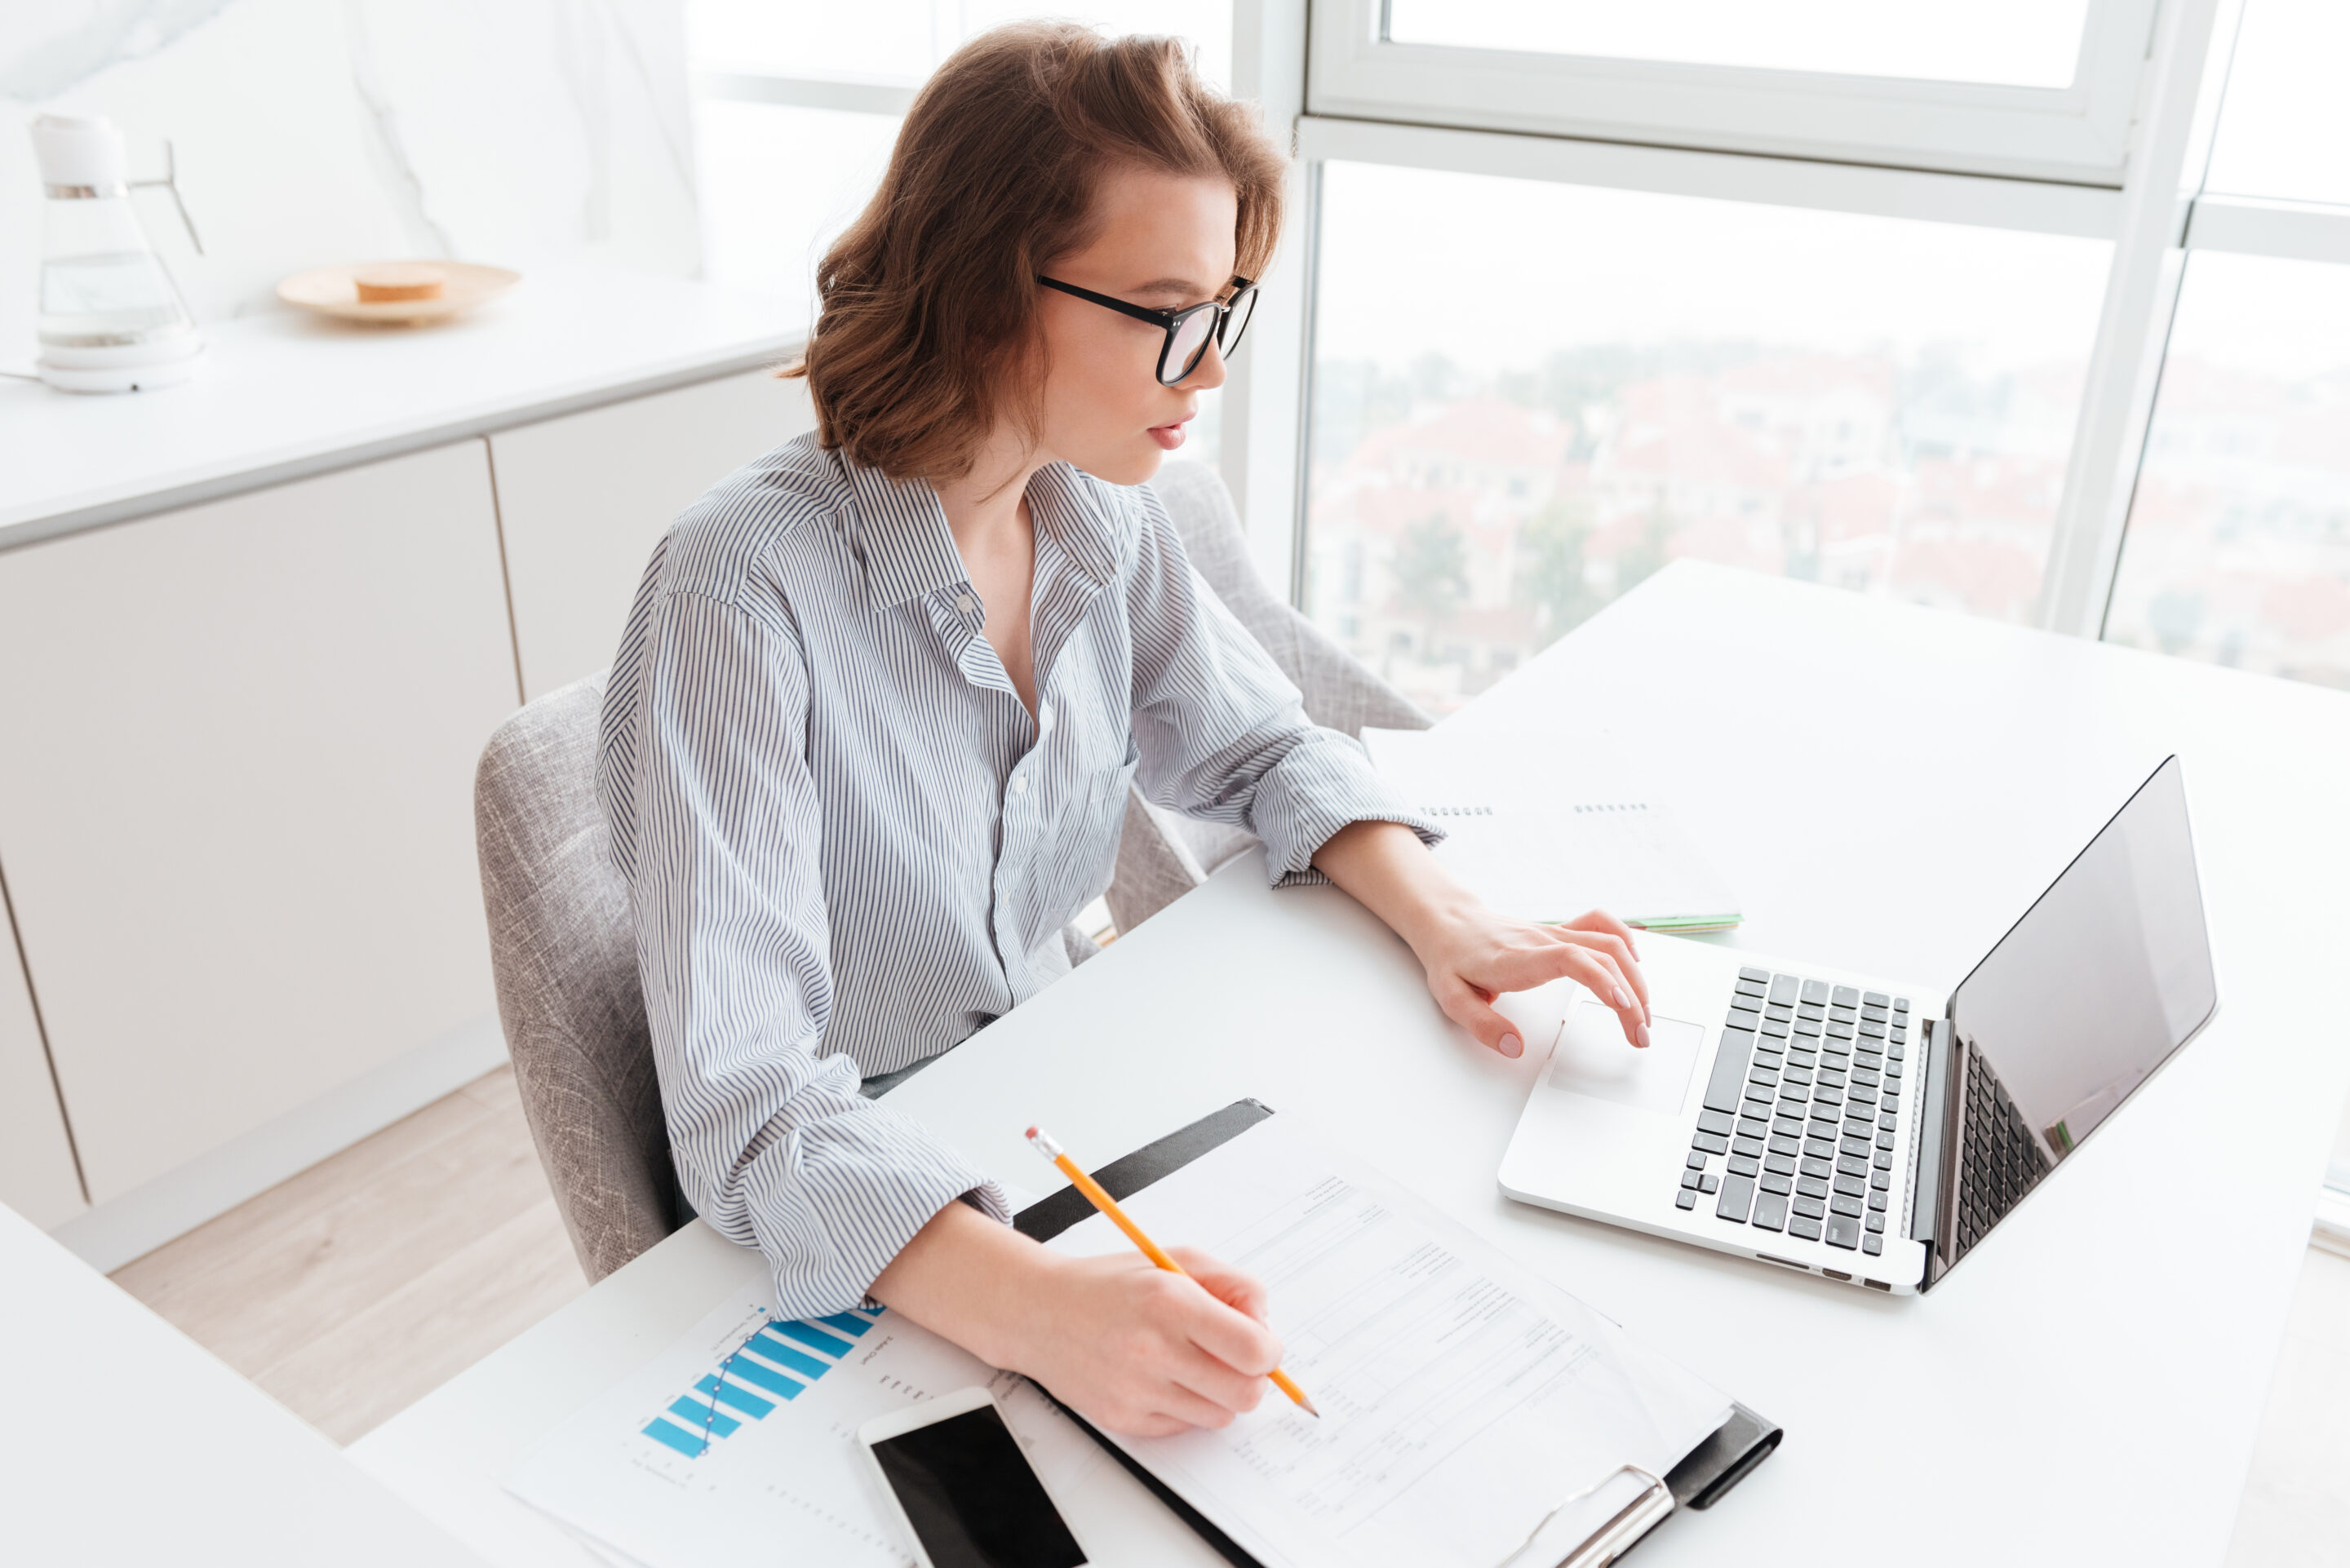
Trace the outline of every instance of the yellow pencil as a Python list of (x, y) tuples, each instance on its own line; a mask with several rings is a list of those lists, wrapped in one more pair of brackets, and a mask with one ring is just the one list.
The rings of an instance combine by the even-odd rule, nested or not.
[[(1124, 1212), (1115, 1199), (1067, 1155), (1059, 1144), (1039, 1127), (1027, 1128), (1026, 1138), (1038, 1152), (1053, 1163), (1094, 1206), (1107, 1218), (1159, 1269), (1182, 1275), (1186, 1272)], [(1268, 1375), (1273, 1384), (1299, 1407), (1318, 1419), (1319, 1412), (1299, 1386), (1277, 1366)]]

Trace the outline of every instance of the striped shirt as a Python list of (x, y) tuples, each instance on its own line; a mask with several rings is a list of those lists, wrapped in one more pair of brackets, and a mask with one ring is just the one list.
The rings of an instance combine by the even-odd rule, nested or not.
[(858, 1093), (860, 1082), (944, 1052), (1067, 971), (1059, 929), (1109, 883), (1130, 780), (1168, 808), (1246, 828), (1265, 841), (1274, 884), (1318, 880), (1310, 857), (1337, 829), (1359, 818), (1431, 826), (1394, 801), (1355, 742), (1307, 722), (1296, 690), (1200, 580), (1153, 492), (1111, 486), (1060, 463), (1038, 472), (1026, 492), (1035, 525), (1031, 632), (1038, 707), (1033, 719), (982, 631), (986, 611), (966, 574), (934, 491), (858, 466), (806, 436), (723, 480), (679, 518), (652, 555), (611, 672), (602, 722), (598, 784), (631, 896), (643, 992), (681, 1190), (708, 1222), (770, 1259), (784, 1318), (852, 1306), (916, 1230), (958, 1197), (1008, 1220), (1003, 1190), (908, 1116)]

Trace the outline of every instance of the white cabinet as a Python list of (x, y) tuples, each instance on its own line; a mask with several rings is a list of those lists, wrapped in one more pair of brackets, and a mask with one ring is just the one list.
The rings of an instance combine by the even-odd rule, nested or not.
[(58, 1102), (39, 1036), (36, 1016), (5, 917), (0, 913), (0, 1201), (45, 1229), (60, 1223), (86, 1209)]
[[(470, 441), (0, 554), (0, 855), (91, 1200), (101, 1205), (488, 1014), (493, 1005), (472, 828), (470, 777), (483, 743), (516, 699), (486, 446)], [(0, 1057), (16, 1049), (0, 989)]]
[(525, 693), (534, 698), (609, 665), (652, 546), (674, 517), (706, 489), (745, 462), (815, 425), (804, 385), (761, 369), (494, 433), (490, 439)]

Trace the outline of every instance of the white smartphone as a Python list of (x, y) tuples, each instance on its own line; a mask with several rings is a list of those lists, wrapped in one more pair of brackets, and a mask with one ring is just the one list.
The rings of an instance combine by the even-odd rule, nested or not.
[(858, 1445), (877, 1471), (914, 1546), (920, 1568), (1083, 1568), (1088, 1560), (985, 1387), (974, 1386), (872, 1419), (858, 1428)]

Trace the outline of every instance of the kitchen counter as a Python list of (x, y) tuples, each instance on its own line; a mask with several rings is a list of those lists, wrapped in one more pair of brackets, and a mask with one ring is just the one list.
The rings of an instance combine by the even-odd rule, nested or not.
[(209, 367), (195, 382), (151, 393), (77, 396), (19, 379), (0, 379), (0, 550), (784, 360), (804, 337), (808, 307), (800, 300), (656, 275), (572, 266), (529, 275), (504, 297), (447, 324), (414, 328), (362, 327), (286, 308), (207, 327)]

